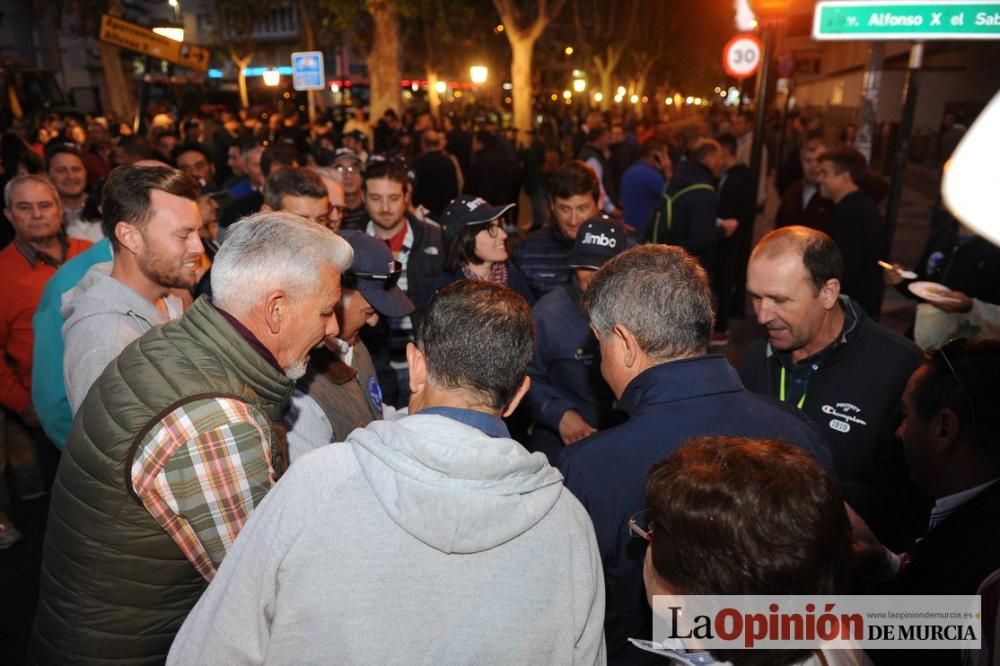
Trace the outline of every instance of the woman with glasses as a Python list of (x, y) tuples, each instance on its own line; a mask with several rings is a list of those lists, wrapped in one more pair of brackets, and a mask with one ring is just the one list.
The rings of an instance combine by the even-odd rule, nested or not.
[(531, 305), (535, 304), (528, 280), (510, 260), (506, 244), (507, 236), (501, 217), (515, 205), (491, 206), (484, 199), (467, 195), (461, 195), (449, 204), (440, 220), (447, 247), (447, 259), (444, 272), (436, 282), (433, 291), (458, 280), (489, 281), (507, 286), (522, 295)]

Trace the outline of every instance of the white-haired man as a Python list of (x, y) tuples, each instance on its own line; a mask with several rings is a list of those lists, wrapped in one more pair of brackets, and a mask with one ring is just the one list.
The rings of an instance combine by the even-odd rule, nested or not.
[(212, 300), (198, 299), (181, 319), (153, 329), (127, 347), (104, 372), (83, 401), (71, 430), (54, 488), (44, 556), (40, 600), (27, 659), (33, 663), (73, 663), (101, 659), (162, 663), (175, 633), (213, 575), (250, 514), (287, 466), (287, 448), (280, 423), (297, 378), (304, 374), (310, 350), (339, 329), (333, 312), (340, 297), (340, 274), (352, 264), (351, 246), (327, 229), (290, 214), (269, 212), (255, 215), (233, 226), (212, 267)]

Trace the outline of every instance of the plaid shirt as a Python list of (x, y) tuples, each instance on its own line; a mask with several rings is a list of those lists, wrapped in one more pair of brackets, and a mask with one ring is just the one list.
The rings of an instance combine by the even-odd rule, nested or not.
[(143, 439), (132, 466), (131, 477), (135, 492), (153, 518), (171, 537), (200, 574), (209, 582), (252, 511), (276, 481), (271, 460), (270, 428), (266, 417), (246, 402), (221, 397), (198, 400), (182, 405), (163, 418)]

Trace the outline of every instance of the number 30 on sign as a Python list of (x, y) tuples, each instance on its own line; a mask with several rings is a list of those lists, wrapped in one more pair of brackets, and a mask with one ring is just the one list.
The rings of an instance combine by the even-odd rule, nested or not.
[(726, 73), (733, 78), (740, 79), (752, 76), (757, 70), (760, 65), (762, 46), (760, 40), (752, 34), (739, 34), (730, 39), (724, 48), (722, 60)]

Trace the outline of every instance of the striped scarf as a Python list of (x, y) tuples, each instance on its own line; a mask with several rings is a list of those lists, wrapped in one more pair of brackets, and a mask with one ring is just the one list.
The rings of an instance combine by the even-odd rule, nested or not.
[[(492, 265), (490, 274), (486, 281), (494, 282), (508, 287), (508, 271), (506, 262), (497, 262)], [(483, 281), (484, 279), (480, 277), (470, 270), (469, 265), (463, 265), (461, 268), (464, 278), (473, 281)]]

